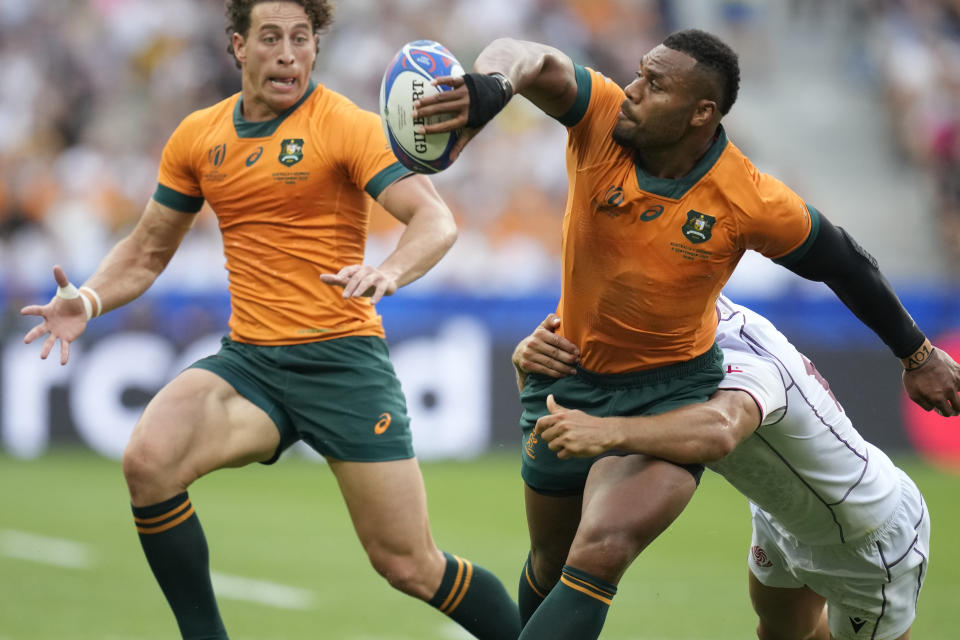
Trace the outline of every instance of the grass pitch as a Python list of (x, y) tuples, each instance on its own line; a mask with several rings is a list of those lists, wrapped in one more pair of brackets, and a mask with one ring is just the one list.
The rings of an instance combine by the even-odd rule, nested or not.
[[(189, 491), (207, 535), (222, 613), (233, 640), (291, 640), (322, 638), (358, 640), (455, 640), (466, 635), (426, 605), (392, 590), (370, 567), (356, 538), (332, 476), (324, 465), (292, 457), (270, 468), (255, 465), (239, 470), (223, 470), (197, 482)], [(31, 462), (0, 456), (0, 640), (138, 640), (178, 638), (175, 623), (142, 555), (132, 521), (119, 464), (79, 451), (60, 451)], [(755, 621), (747, 597), (745, 556), (749, 540), (749, 515), (745, 500), (718, 476), (707, 472), (700, 490), (680, 519), (635, 562), (621, 583), (602, 638), (606, 640), (740, 640), (752, 638)], [(514, 594), (527, 547), (518, 456), (512, 452), (471, 461), (423, 463), (433, 529), (438, 546), (492, 569)], [(960, 478), (904, 458), (897, 462), (914, 477), (926, 496), (933, 522), (932, 557), (913, 637), (940, 640), (957, 637), (956, 593), (960, 593), (960, 550), (949, 541), (960, 528), (960, 513), (956, 501)]]

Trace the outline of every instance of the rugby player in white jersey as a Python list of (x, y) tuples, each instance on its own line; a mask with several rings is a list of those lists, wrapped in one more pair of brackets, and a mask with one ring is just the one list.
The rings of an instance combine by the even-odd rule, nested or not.
[[(919, 489), (909, 477), (856, 431), (818, 370), (767, 319), (721, 296), (718, 301), (717, 341), (723, 351), (726, 376), (711, 400), (655, 416), (601, 418), (559, 406), (552, 397), (547, 400), (551, 413), (538, 421), (535, 431), (560, 458), (595, 456), (608, 452), (638, 452), (685, 464), (700, 462), (719, 473), (750, 500), (754, 531), (748, 556), (750, 596), (759, 618), (757, 634), (761, 640), (906, 640), (909, 636), (929, 558), (930, 519)], [(518, 345), (513, 357), (521, 387), (529, 373), (559, 377), (569, 374), (576, 364), (575, 346), (554, 333), (561, 320), (551, 314), (537, 330)]]

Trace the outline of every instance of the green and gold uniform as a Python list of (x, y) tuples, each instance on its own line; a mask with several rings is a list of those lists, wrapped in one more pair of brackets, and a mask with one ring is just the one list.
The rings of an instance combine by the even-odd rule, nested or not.
[(389, 359), (380, 317), (366, 299), (342, 299), (341, 291), (320, 281), (320, 273), (337, 273), (343, 266), (362, 263), (372, 199), (393, 182), (409, 174), (391, 153), (377, 115), (363, 110), (330, 89), (311, 83), (302, 99), (280, 117), (261, 123), (243, 119), (241, 93), (187, 116), (171, 136), (163, 152), (155, 201), (182, 212), (198, 212), (205, 200), (216, 214), (222, 235), (231, 301), (230, 334), (219, 353), (193, 365), (215, 372), (270, 415), (281, 431), (282, 443), (278, 453), (301, 437), (323, 454), (346, 460), (387, 460), (413, 456), (404, 398)]
[(561, 405), (597, 415), (650, 415), (709, 398), (722, 376), (720, 351), (715, 347), (716, 298), (747, 248), (776, 260), (789, 260), (803, 254), (816, 234), (819, 214), (779, 180), (757, 170), (720, 128), (711, 147), (689, 174), (679, 179), (654, 178), (635, 163), (633, 154), (610, 137), (626, 95), (619, 86), (593, 70), (576, 65), (578, 96), (572, 108), (558, 120), (568, 127), (567, 166), (569, 189), (562, 239), (563, 281), (557, 314), (562, 320), (560, 332), (581, 350), (581, 374), (558, 382), (532, 375), (521, 396), (524, 412), (521, 421), (525, 434), (522, 474), (530, 486), (548, 492), (579, 491), (593, 460), (558, 461), (554, 453), (530, 434), (537, 418), (547, 413), (543, 400), (552, 392)]

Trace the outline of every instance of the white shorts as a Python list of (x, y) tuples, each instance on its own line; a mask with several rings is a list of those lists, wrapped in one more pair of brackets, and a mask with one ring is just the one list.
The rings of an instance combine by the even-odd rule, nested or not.
[(748, 564), (750, 571), (764, 585), (777, 588), (799, 588), (805, 585), (827, 600), (830, 631), (837, 640), (891, 640), (899, 637), (911, 626), (915, 617), (918, 596), (926, 574), (929, 556), (930, 521), (921, 493), (909, 477), (901, 471), (901, 501), (892, 518), (864, 538), (844, 544), (818, 546), (802, 544), (770, 523), (773, 517), (751, 503), (753, 532)]

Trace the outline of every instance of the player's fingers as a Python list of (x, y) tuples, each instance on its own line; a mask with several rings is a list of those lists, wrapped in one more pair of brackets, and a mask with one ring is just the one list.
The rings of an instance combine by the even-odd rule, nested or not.
[(61, 350), (61, 359), (60, 361), (61, 365), (66, 365), (69, 359), (70, 349), (70, 342), (61, 338), (60, 340)]
[(21, 315), (42, 315), (43, 306), (39, 305), (28, 305), (20, 310)]
[(59, 265), (55, 265), (53, 271), (54, 277), (59, 287), (64, 287), (68, 285), (69, 281), (64, 271)]
[(431, 81), (431, 86), (443, 85), (455, 88), (466, 85), (463, 76), (442, 76), (444, 77), (439, 77)]
[(47, 333), (48, 329), (45, 322), (41, 324), (34, 327), (24, 335), (24, 341), (27, 345), (31, 343), (39, 337)]
[(343, 278), (336, 274), (321, 274), (320, 277), (321, 281), (329, 285), (344, 287), (347, 283), (347, 280)]
[[(464, 111), (446, 119), (430, 123), (425, 123), (414, 127), (415, 133), (429, 134), (442, 133), (459, 130), (464, 128), (468, 119), (468, 114)], [(433, 114), (428, 113), (423, 115), (418, 114), (412, 117), (419, 118), (426, 118)]]
[(387, 283), (384, 279), (383, 281), (377, 283), (373, 292), (370, 298), (370, 302), (375, 305), (381, 300), (385, 293), (387, 289)]
[(51, 333), (44, 342), (41, 351), (41, 359), (46, 359), (52, 350), (55, 345), (56, 337)]

